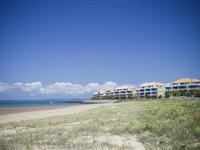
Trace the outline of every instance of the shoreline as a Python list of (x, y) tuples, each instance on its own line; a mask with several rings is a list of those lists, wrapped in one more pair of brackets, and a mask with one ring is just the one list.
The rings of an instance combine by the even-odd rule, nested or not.
[[(109, 103), (111, 104), (83, 104), (77, 105), (59, 106), (43, 106), (39, 107), (21, 108), (15, 108), (15, 110), (4, 110), (5, 113), (8, 112), (8, 113), (6, 114), (4, 114), (0, 115), (0, 124), (11, 122), (15, 122), (25, 120), (39, 119), (49, 117), (67, 115), (77, 113), (91, 109), (104, 106), (112, 105), (116, 105), (117, 104), (113, 104)], [(0, 110), (1, 112), (1, 108)]]
[(120, 101), (118, 100), (86, 100), (84, 101), (83, 101), (79, 103), (78, 102), (62, 104), (52, 105), (41, 105), (25, 106), (9, 107), (0, 107), (0, 117), (1, 115), (12, 114), (26, 112), (35, 111), (55, 109), (59, 108), (63, 108), (79, 105), (83, 105), (100, 104), (108, 104), (117, 103)]
[(37, 106), (27, 106), (11, 107), (4, 107), (0, 108), (0, 117), (1, 115), (12, 114), (26, 112), (34, 111), (45, 110), (55, 109), (59, 108), (63, 108), (77, 105), (81, 105), (81, 103), (75, 103), (77, 104), (73, 103), (75, 104), (65, 105), (62, 104), (58, 105), (53, 105), (49, 106), (51, 105)]

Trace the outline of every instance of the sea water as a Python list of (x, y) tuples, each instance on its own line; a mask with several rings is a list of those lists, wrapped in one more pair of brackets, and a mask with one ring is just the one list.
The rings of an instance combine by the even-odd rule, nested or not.
[(80, 104), (81, 102), (81, 100), (76, 100), (78, 99), (74, 100), (75, 99), (67, 100), (53, 100), (47, 99), (49, 100), (0, 100), (0, 108), (8, 108), (21, 107), (25, 107), (42, 106), (48, 106), (65, 105), (73, 105)]

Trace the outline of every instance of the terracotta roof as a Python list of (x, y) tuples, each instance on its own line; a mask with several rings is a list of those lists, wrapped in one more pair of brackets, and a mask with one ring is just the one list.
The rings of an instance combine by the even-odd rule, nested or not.
[(140, 85), (141, 86), (164, 86), (164, 84), (159, 82), (147, 82)]
[(179, 79), (173, 82), (174, 83), (189, 83), (200, 82), (200, 80), (196, 79), (184, 78), (180, 78), (182, 79)]

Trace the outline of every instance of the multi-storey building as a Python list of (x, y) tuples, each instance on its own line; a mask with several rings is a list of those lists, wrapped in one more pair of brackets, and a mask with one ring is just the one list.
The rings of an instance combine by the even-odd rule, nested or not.
[(144, 83), (140, 85), (140, 86), (137, 90), (137, 95), (141, 98), (160, 98), (165, 97), (165, 84), (157, 82), (147, 82), (149, 83)]
[(200, 80), (187, 78), (184, 78), (180, 79), (166, 85), (166, 91), (191, 91), (200, 90)]
[(93, 94), (93, 98), (98, 99), (128, 99), (133, 98), (136, 94), (135, 86), (133, 85), (125, 85), (123, 86), (119, 86), (116, 88), (112, 90), (109, 90), (101, 92), (96, 92)]
[(200, 80), (196, 79), (184, 78), (182, 78), (171, 83), (165, 84), (157, 82), (150, 82), (142, 84), (136, 89), (134, 85), (129, 85), (119, 86), (116, 88), (101, 92), (97, 92), (93, 94), (93, 98), (98, 99), (129, 99), (135, 97), (136, 95), (141, 98), (158, 98), (171, 97), (187, 96), (192, 97), (190, 96), (196, 97), (200, 97)]

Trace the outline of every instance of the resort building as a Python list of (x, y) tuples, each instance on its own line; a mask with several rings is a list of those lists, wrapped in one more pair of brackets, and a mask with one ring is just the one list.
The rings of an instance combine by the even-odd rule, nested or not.
[(200, 90), (200, 80), (187, 78), (183, 78), (178, 80), (177, 80), (169, 84), (167, 84), (166, 89), (166, 91), (170, 91), (183, 90)]
[(149, 83), (144, 83), (140, 85), (140, 86), (137, 90), (137, 95), (141, 98), (160, 98), (165, 97), (165, 84), (157, 82), (147, 82)]
[(91, 99), (129, 99), (133, 98), (136, 94), (135, 85), (122, 85), (124, 86), (119, 86), (116, 88), (112, 90), (109, 90), (101, 92), (96, 92), (93, 94), (93, 98)]
[(94, 93), (92, 99), (131, 99), (136, 97), (143, 98), (158, 98), (177, 97), (183, 96), (188, 97), (200, 97), (200, 80), (196, 79), (185, 78), (181, 78), (181, 79), (175, 81), (171, 83), (165, 84), (158, 82), (149, 82), (141, 84), (136, 90), (136, 85), (127, 85), (119, 86), (113, 89), (108, 90)]
[(167, 97), (172, 96), (195, 96), (199, 97), (200, 95), (200, 80), (196, 79), (184, 78), (182, 78), (166, 85), (166, 93)]

